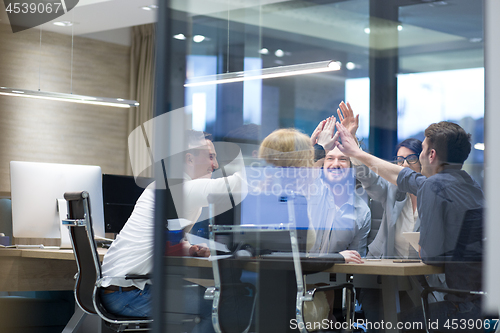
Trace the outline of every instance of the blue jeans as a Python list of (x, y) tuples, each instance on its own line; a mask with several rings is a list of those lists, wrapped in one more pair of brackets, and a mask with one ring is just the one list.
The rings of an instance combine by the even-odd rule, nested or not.
[[(101, 299), (102, 303), (108, 312), (118, 315), (134, 317), (151, 317), (151, 286), (147, 283), (143, 291), (139, 289), (130, 291), (117, 291), (106, 294), (101, 290)], [(184, 305), (186, 313), (195, 313), (199, 314), (201, 320), (194, 328), (192, 333), (209, 333), (214, 332), (211, 320), (211, 311), (212, 301), (208, 301), (203, 299), (205, 288), (199, 286), (195, 288), (192, 287), (184, 289), (185, 301)]]
[(119, 315), (130, 317), (151, 317), (151, 288), (148, 283), (143, 290), (138, 289), (130, 291), (116, 291), (112, 293), (105, 293), (101, 290), (101, 299), (104, 306), (108, 312)]

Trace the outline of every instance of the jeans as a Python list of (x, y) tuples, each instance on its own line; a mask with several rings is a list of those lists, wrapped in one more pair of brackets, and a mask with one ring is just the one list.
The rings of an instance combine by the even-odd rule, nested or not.
[[(143, 291), (139, 289), (130, 291), (116, 291), (112, 293), (105, 293), (101, 290), (101, 301), (108, 312), (118, 315), (134, 317), (151, 317), (151, 286), (147, 283)], [(206, 333), (212, 333), (214, 330), (211, 321), (211, 311), (212, 301), (208, 301), (203, 299), (204, 292), (205, 288), (199, 286), (195, 288), (191, 287), (184, 289), (185, 301), (184, 306), (186, 313), (197, 313), (200, 317), (201, 321), (195, 326), (192, 332), (195, 333), (201, 332)]]
[(112, 293), (106, 293), (102, 290), (100, 295), (103, 304), (107, 311), (114, 314), (130, 317), (151, 317), (151, 289), (148, 283), (143, 290), (138, 289), (130, 291), (116, 291)]

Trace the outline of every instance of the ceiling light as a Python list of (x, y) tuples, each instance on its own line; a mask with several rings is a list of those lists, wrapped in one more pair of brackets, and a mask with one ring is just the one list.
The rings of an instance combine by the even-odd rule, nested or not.
[(0, 87), (0, 95), (23, 97), (27, 98), (42, 99), (48, 100), (70, 102), (82, 104), (100, 105), (124, 108), (134, 107), (139, 105), (138, 101), (112, 98), (98, 97), (70, 94), (36, 91), (21, 89), (13, 89), (4, 87)]
[(436, 6), (445, 6), (449, 4), (445, 1), (436, 1), (428, 4), (433, 7)]
[(150, 5), (148, 6), (144, 6), (140, 8), (147, 11), (151, 11), (156, 9), (159, 7), (156, 5)]
[(74, 25), (73, 24), (73, 22), (69, 21), (60, 21), (52, 23), (57, 26), (63, 26), (65, 27)]
[(478, 43), (482, 41), (483, 41), (483, 39), (478, 37), (474, 38), (470, 38), (469, 41), (469, 42), (474, 43)]
[(351, 70), (355, 69), (356, 67), (356, 66), (353, 62), (350, 62), (346, 63), (346, 69)]
[(366, 34), (370, 34), (371, 31), (370, 28), (369, 29), (368, 27), (364, 29), (364, 31)]
[(476, 143), (474, 146), (475, 149), (480, 150), (484, 150), (485, 148), (485, 147), (484, 143)]
[(278, 57), (283, 57), (285, 53), (284, 52), (283, 50), (279, 49), (275, 51), (275, 56)]
[(197, 43), (199, 43), (205, 40), (206, 37), (202, 35), (194, 35), (193, 37), (193, 41)]
[(280, 77), (300, 75), (340, 70), (341, 66), (341, 62), (329, 61), (283, 66), (269, 68), (258, 70), (246, 71), (220, 74), (216, 75), (192, 78), (189, 78), (187, 83), (183, 86), (190, 87), (219, 84), (234, 82), (238, 82), (261, 79), (276, 78)]
[(186, 36), (184, 34), (180, 33), (181, 34), (177, 34), (172, 37), (179, 40), (185, 40), (186, 38)]
[(263, 48), (259, 50), (259, 53), (265, 55), (269, 54), (269, 50), (267, 48)]
[(402, 31), (403, 30), (403, 26), (400, 24), (398, 24), (397, 29), (398, 31)]

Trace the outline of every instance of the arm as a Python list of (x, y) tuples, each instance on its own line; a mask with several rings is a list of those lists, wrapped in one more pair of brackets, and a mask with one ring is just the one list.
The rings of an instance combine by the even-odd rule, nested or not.
[[(389, 183), (387, 181), (376, 174), (367, 167), (365, 165), (357, 163), (359, 161), (351, 160), (356, 172), (356, 177), (360, 182), (371, 198), (385, 203)], [(356, 137), (356, 133), (359, 126), (359, 115), (354, 116), (353, 110), (349, 102), (345, 103), (341, 102), (337, 111), (338, 116), (341, 123), (349, 132), (358, 144)]]
[(371, 213), (367, 206), (366, 210), (361, 218), (361, 223), (360, 227), (353, 240), (349, 245), (348, 250), (357, 250), (359, 254), (363, 257), (365, 257), (367, 252), (367, 239), (370, 232), (371, 226)]
[[(337, 122), (337, 132), (334, 137), (336, 146), (341, 152), (350, 157), (355, 158), (367, 166), (373, 171), (393, 184), (397, 185), (397, 179), (399, 172), (404, 168), (397, 165), (383, 160), (367, 153), (361, 150), (348, 130), (341, 124)], [(342, 139), (342, 145), (338, 140), (339, 136)]]
[(361, 164), (362, 165), (355, 165), (356, 179), (360, 181), (364, 189), (367, 193), (371, 199), (381, 202), (384, 206), (387, 199), (388, 192), (390, 185), (390, 183), (372, 171), (365, 165)]
[(233, 195), (240, 193), (244, 193), (246, 189), (244, 181), (240, 173), (236, 172), (235, 174), (226, 177), (214, 179), (205, 179), (201, 178), (187, 181), (183, 183), (183, 187), (184, 205), (187, 207), (204, 207), (208, 206), (208, 195), (213, 194), (228, 194), (228, 185)]

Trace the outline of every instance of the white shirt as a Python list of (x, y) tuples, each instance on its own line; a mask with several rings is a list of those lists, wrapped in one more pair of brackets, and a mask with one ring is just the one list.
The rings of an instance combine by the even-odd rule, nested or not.
[(414, 213), (411, 199), (410, 194), (406, 193), (407, 197), (406, 203), (401, 212), (396, 222), (395, 241), (395, 249), (396, 253), (399, 257), (406, 258), (409, 256), (410, 244), (403, 236), (403, 232), (414, 232), (415, 223), (418, 218), (418, 212), (416, 208)]
[[(104, 258), (102, 266), (103, 281), (102, 286), (106, 287), (110, 285), (125, 287), (134, 286), (140, 289), (144, 289), (145, 285), (152, 281), (142, 280), (125, 280), (124, 276), (128, 274), (147, 274), (152, 272), (153, 266), (153, 247), (154, 231), (155, 183), (151, 183), (144, 191), (138, 200), (131, 215), (123, 228), (108, 250)], [(175, 189), (172, 194), (179, 218), (185, 218), (195, 223), (200, 215), (203, 206), (208, 206), (207, 196), (213, 193), (227, 193), (226, 181), (233, 193), (241, 192), (244, 183), (240, 174), (236, 173), (226, 178), (210, 179), (198, 179), (192, 180), (185, 174), (186, 181), (181, 184), (184, 199), (182, 201), (176, 200)], [(178, 206), (178, 202), (183, 202), (183, 206)]]

